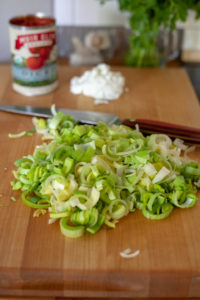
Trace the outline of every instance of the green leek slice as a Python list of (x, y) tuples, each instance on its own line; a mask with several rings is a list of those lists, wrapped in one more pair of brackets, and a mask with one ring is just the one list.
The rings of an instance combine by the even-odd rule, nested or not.
[(63, 235), (64, 235), (71, 238), (78, 238), (84, 235), (85, 229), (85, 227), (83, 226), (72, 226), (68, 225), (68, 218), (61, 218), (60, 223), (60, 229)]

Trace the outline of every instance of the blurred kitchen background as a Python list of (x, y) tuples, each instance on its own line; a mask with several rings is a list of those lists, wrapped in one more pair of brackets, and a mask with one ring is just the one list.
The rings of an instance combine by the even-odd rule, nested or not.
[[(124, 65), (124, 56), (128, 49), (129, 45), (129, 37), (131, 33), (129, 26), (129, 14), (126, 12), (121, 12), (118, 6), (118, 2), (114, 0), (101, 5), (99, 0), (36, 0), (32, 1), (28, 0), (7, 0), (0, 3), (0, 31), (1, 35), (0, 42), (0, 63), (8, 62), (10, 59), (10, 52), (8, 28), (8, 22), (10, 18), (18, 15), (33, 14), (38, 12), (42, 12), (55, 17), (57, 25), (58, 51), (60, 62), (72, 65), (94, 65), (102, 61), (115, 65)], [(190, 12), (187, 21), (184, 23), (178, 22), (177, 29), (172, 32), (166, 30), (160, 34), (158, 41), (160, 47), (164, 53), (163, 60), (160, 67), (184, 67), (188, 73), (198, 97), (200, 100), (200, 20), (195, 20), (194, 13)]]

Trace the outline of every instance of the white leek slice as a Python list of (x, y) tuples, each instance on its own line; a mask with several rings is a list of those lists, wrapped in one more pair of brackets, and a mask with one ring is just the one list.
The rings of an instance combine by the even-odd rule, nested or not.
[(84, 144), (74, 144), (74, 149), (76, 150), (80, 148), (84, 149), (85, 150), (90, 147), (92, 147), (95, 151), (96, 148), (95, 143), (96, 142), (92, 141)]
[(56, 114), (57, 114), (55, 106), (55, 104), (52, 104), (50, 110), (51, 108), (51, 112), (54, 117)]
[(132, 258), (138, 256), (140, 254), (140, 250), (136, 250), (135, 252), (131, 253), (131, 249), (129, 248), (125, 249), (124, 251), (120, 252), (120, 256), (124, 258)]
[(169, 175), (170, 171), (165, 167), (162, 167), (158, 173), (157, 174), (152, 181), (153, 185), (154, 184), (161, 181), (168, 175)]
[(144, 171), (148, 176), (152, 176), (156, 174), (157, 172), (153, 164), (149, 163), (148, 162), (145, 166), (144, 164)]
[(26, 135), (26, 131), (22, 131), (22, 132), (15, 134), (13, 134), (9, 133), (8, 136), (10, 138), (19, 138), (25, 135)]
[(111, 167), (109, 165), (105, 160), (98, 156), (94, 156), (91, 161), (91, 164), (96, 166), (99, 167), (100, 167), (107, 171), (111, 172), (113, 171)]
[[(91, 187), (93, 188), (89, 191), (89, 195), (87, 196), (82, 194), (78, 195), (76, 195), (72, 196), (69, 200), (72, 207), (78, 207), (83, 210), (85, 210), (89, 209), (93, 207), (97, 204), (98, 201), (100, 196), (100, 192), (94, 187)], [(86, 200), (85, 203), (81, 203), (80, 200), (81, 199)]]

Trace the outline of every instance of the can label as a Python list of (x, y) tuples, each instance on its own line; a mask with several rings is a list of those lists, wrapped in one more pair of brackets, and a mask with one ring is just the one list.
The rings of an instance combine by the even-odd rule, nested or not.
[(12, 61), (12, 65), (13, 79), (16, 84), (28, 87), (39, 87), (51, 84), (57, 80), (57, 57), (56, 34), (56, 29), (54, 25), (49, 28), (27, 29), (25, 30), (14, 27), (10, 27), (10, 38)]

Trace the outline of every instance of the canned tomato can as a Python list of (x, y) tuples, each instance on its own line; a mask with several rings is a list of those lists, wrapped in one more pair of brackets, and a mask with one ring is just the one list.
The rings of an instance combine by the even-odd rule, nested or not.
[(58, 86), (57, 71), (57, 56), (56, 33), (56, 28), (55, 19), (39, 13), (35, 15), (20, 16), (12, 18), (9, 22), (10, 42), (12, 63), (13, 85), (13, 89), (18, 92), (27, 96), (32, 96), (44, 94), (51, 92)]

